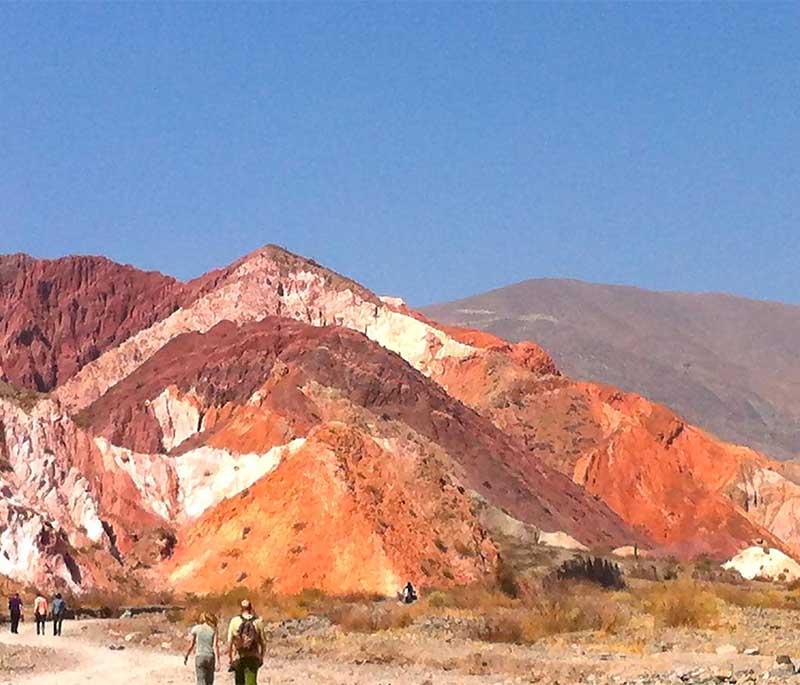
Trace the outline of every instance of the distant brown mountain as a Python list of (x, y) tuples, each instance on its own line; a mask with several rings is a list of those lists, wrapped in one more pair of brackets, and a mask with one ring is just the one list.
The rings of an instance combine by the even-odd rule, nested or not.
[(666, 404), (690, 421), (711, 431), (726, 440), (748, 445), (781, 460), (800, 457), (800, 306), (751, 300), (728, 295), (653, 292), (631, 287), (602, 285), (569, 280), (544, 279), (527, 281), (454, 302), (428, 307), (424, 312), (438, 321), (482, 329), (510, 340), (535, 340), (553, 355), (558, 366), (569, 376), (605, 382)]

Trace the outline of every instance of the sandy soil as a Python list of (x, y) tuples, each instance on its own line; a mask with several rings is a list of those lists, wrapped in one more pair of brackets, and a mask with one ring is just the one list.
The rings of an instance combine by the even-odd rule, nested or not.
[[(275, 639), (259, 681), (271, 685), (303, 684), (322, 685), (491, 685), (522, 683), (573, 685), (580, 683), (616, 683), (735, 682), (716, 678), (714, 674), (748, 671), (760, 676), (774, 665), (774, 649), (787, 646), (761, 632), (751, 633), (747, 637), (762, 637), (756, 644), (771, 649), (762, 656), (720, 655), (714, 652), (715, 645), (734, 634), (717, 634), (703, 645), (699, 632), (687, 634), (683, 640), (675, 633), (676, 643), (668, 652), (644, 654), (614, 652), (610, 644), (598, 644), (595, 637), (582, 644), (574, 636), (528, 647), (480, 643), (455, 639), (433, 639), (410, 631), (365, 635), (332, 633), (311, 637)], [(11, 673), (0, 659), (0, 685), (120, 685), (139, 682), (151, 685), (189, 685), (195, 682), (192, 664), (184, 668), (180, 651), (185, 629), (160, 617), (115, 621), (66, 622), (64, 637), (36, 636), (32, 626), (25, 625), (20, 636), (0, 631), (0, 653), (14, 654), (24, 669)], [(164, 645), (142, 646), (123, 637), (129, 631), (166, 641)], [(681, 680), (680, 674), (703, 668), (705, 676)], [(218, 683), (232, 683), (232, 677), (224, 671), (218, 674)], [(779, 614), (770, 611), (765, 623), (774, 624)], [(770, 682), (799, 682), (793, 678), (771, 678)], [(110, 645), (124, 645), (124, 650), (110, 650)], [(739, 683), (756, 681), (739, 676)], [(792, 630), (787, 637), (794, 643)]]
[[(27, 675), (0, 673), (0, 685), (51, 685), (46, 674), (57, 674), (57, 685), (84, 685), (88, 683), (107, 685), (129, 685), (133, 683), (147, 683), (151, 685), (188, 685), (195, 682), (193, 668), (183, 666), (180, 655), (126, 646), (125, 650), (115, 651), (108, 648), (112, 641), (97, 642), (94, 632), (75, 631), (77, 624), (65, 624), (65, 635), (59, 638), (48, 635), (39, 637), (26, 625), (20, 635), (0, 634), (0, 644), (19, 646), (46, 648), (58, 670), (53, 670), (44, 665), (39, 672)], [(492, 678), (454, 674), (438, 673), (406, 666), (371, 664), (339, 664), (313, 658), (285, 659), (267, 659), (260, 680), (271, 685), (310, 683), (344, 685), (389, 685), (393, 683), (415, 685), (462, 685), (474, 683), (498, 684), (512, 682), (503, 677)], [(217, 680), (222, 683), (232, 682), (232, 675), (220, 673)], [(100, 622), (81, 622), (98, 625)]]

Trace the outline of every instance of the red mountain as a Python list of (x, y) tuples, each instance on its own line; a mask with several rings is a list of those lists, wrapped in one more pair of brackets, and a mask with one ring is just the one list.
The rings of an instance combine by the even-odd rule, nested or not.
[[(388, 592), (408, 576), (427, 586), (471, 582), (493, 577), (499, 553), (484, 515), (487, 506), (547, 532), (561, 532), (586, 545), (609, 548), (633, 542), (690, 556), (700, 551), (726, 556), (762, 537), (790, 551), (798, 542), (793, 513), (799, 489), (765, 456), (720, 442), (645, 399), (562, 377), (549, 355), (533, 343), (510, 344), (493, 336), (437, 324), (307, 260), (270, 246), (188, 284), (99, 260), (76, 258), (43, 262), (14, 256), (15, 276), (1, 281), (0, 310), (8, 341), (27, 330), (41, 330), (35, 354), (24, 354), (22, 341), (1, 349), (2, 379), (33, 390), (56, 388), (47, 396), (7, 388), (0, 404), (0, 459), (7, 488), (0, 490), (9, 534), (0, 541), (0, 574), (35, 583), (54, 573), (58, 583), (78, 589), (156, 576), (183, 590), (223, 589), (237, 583), (256, 586), (270, 578), (283, 592), (314, 586), (328, 590)], [(58, 302), (35, 299), (44, 282), (58, 283)], [(74, 301), (81, 316), (68, 317)], [(62, 531), (56, 545), (49, 530)]]

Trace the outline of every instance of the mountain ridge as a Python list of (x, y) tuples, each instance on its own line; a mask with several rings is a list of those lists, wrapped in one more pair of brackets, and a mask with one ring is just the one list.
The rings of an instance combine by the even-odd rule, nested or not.
[(474, 298), (495, 294), (510, 289), (531, 285), (551, 283), (571, 284), (583, 286), (635, 291), (659, 295), (665, 295), (729, 298), (754, 303), (800, 308), (800, 303), (787, 302), (770, 298), (761, 298), (730, 291), (710, 290), (696, 290), (662, 289), (627, 283), (604, 282), (575, 277), (532, 277), (493, 287), (475, 294), (469, 294), (449, 300), (439, 300), (417, 306), (418, 310), (423, 311), (470, 300)]
[(571, 376), (607, 383), (654, 398), (674, 408), (692, 422), (703, 426), (725, 439), (747, 445), (784, 459), (800, 455), (800, 431), (796, 428), (800, 413), (800, 371), (794, 361), (793, 342), (800, 333), (800, 306), (745, 298), (722, 293), (707, 294), (653, 291), (627, 286), (604, 286), (576, 280), (533, 279), (451, 303), (423, 309), (426, 313), (445, 322), (476, 327), (512, 340), (532, 337), (552, 352), (560, 366)]
[[(276, 246), (267, 246), (172, 290), (167, 310), (144, 298), (142, 320), (135, 320), (92, 359), (71, 359), (73, 374), (60, 376), (54, 390), (16, 403), (12, 392), (0, 398), (0, 459), (7, 463), (8, 489), (0, 489), (0, 518), (13, 535), (0, 540), (0, 575), (80, 590), (129, 583), (166, 583), (191, 591), (241, 584), (255, 589), (268, 580), (285, 593), (305, 588), (382, 593), (408, 576), (428, 587), (491, 582), (500, 562), (492, 528), (481, 513), (487, 507), (542, 531), (603, 550), (632, 543), (661, 554), (730, 556), (757, 539), (794, 554), (800, 552), (800, 486), (765, 456), (727, 444), (697, 430), (669, 410), (642, 397), (565, 376), (541, 346), (440, 323), (390, 297), (383, 300), (354, 281)], [(110, 292), (127, 303), (153, 276), (127, 281), (72, 279), (67, 261), (60, 303), (41, 308), (35, 298), (52, 265), (37, 265), (0, 294), (0, 315), (22, 311), (12, 323), (24, 330), (38, 316), (42, 330), (61, 320), (62, 307), (93, 292)], [(91, 332), (101, 329), (118, 300), (100, 297), (82, 304), (78, 318)], [(25, 345), (0, 352), (20, 356), (35, 370), (41, 359), (24, 357)], [(364, 557), (351, 533), (358, 530), (373, 552)], [(274, 553), (261, 555), (258, 544), (267, 535), (275, 544)], [(48, 527), (58, 526), (65, 538), (54, 547)], [(36, 531), (25, 523), (28, 512), (40, 518)], [(81, 332), (65, 327), (76, 343), (84, 342)], [(338, 552), (330, 539), (337, 536), (346, 544)], [(37, 550), (34, 564), (22, 552)], [(0, 355), (0, 380), (7, 365)], [(244, 560), (259, 559), (250, 570)]]

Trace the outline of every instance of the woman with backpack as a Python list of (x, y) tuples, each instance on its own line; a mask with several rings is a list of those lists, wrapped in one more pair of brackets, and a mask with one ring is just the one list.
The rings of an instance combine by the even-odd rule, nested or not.
[(201, 613), (198, 623), (190, 630), (191, 642), (184, 658), (184, 665), (188, 664), (189, 655), (195, 650), (195, 664), (197, 685), (213, 685), (215, 673), (219, 668), (221, 662), (219, 652), (219, 642), (217, 630), (217, 619), (212, 613)]
[(235, 685), (257, 685), (257, 673), (263, 663), (265, 644), (263, 632), (263, 622), (257, 617), (249, 600), (244, 600), (241, 604), (241, 613), (231, 619), (228, 630), (228, 655), (230, 663), (230, 669), (235, 675)]

